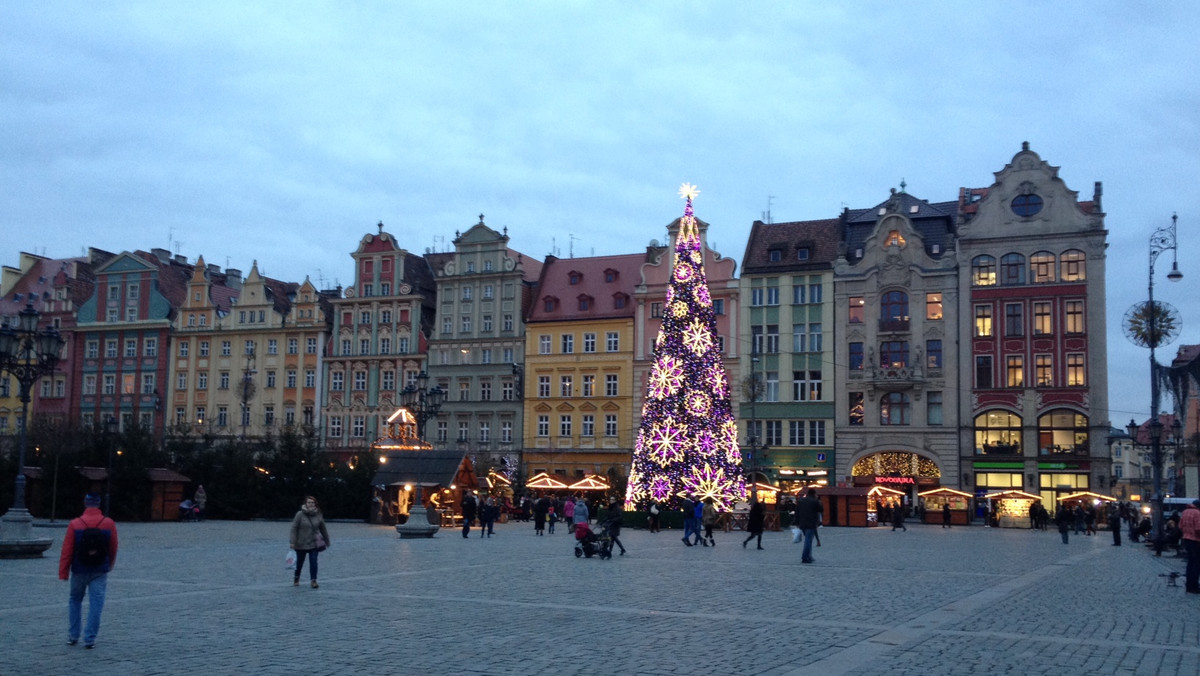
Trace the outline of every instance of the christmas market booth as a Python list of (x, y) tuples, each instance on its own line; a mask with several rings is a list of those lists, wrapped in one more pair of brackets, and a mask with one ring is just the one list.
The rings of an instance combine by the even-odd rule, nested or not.
[(1060, 501), (1062, 505), (1073, 509), (1077, 504), (1086, 510), (1090, 507), (1094, 507), (1096, 511), (1095, 523), (1097, 528), (1107, 528), (1107, 505), (1118, 501), (1115, 497), (1084, 491), (1061, 497)]
[(838, 526), (865, 527), (870, 525), (868, 515), (869, 489), (865, 487), (849, 486), (829, 486), (816, 489), (817, 496), (823, 507), (822, 524), (828, 526)]
[(893, 509), (906, 509), (905, 498), (907, 494), (903, 491), (876, 485), (867, 490), (867, 526), (876, 526), (882, 523), (886, 525), (891, 523)]
[(1009, 528), (1029, 528), (1030, 524), (1029, 512), (1032, 505), (1041, 500), (1040, 496), (1035, 495), (1016, 490), (1009, 490), (986, 494), (984, 498), (990, 503), (989, 513), (993, 515), (993, 526)]
[(944, 487), (918, 493), (925, 506), (923, 522), (929, 524), (944, 524), (943, 510), (945, 505), (950, 505), (950, 525), (970, 525), (972, 494)]
[(568, 486), (569, 491), (577, 491), (599, 493), (606, 493), (611, 487), (606, 478), (596, 474), (592, 474), (584, 477)]
[(543, 492), (551, 492), (566, 491), (569, 487), (564, 477), (551, 475), (545, 472), (532, 476), (524, 485), (528, 489)]

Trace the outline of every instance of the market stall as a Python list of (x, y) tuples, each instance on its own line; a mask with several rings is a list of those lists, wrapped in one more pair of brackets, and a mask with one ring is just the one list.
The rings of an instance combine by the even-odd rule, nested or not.
[(891, 514), (893, 509), (904, 509), (906, 506), (904, 502), (905, 492), (876, 485), (870, 488), (867, 493), (867, 526), (878, 526), (881, 520), (886, 524), (891, 523)]
[(991, 506), (989, 512), (994, 515), (994, 526), (1010, 528), (1030, 528), (1030, 507), (1041, 500), (1040, 496), (1035, 495), (1016, 490), (1009, 490), (986, 494), (984, 498), (990, 502)]
[(1062, 497), (1060, 503), (1065, 507), (1073, 509), (1076, 505), (1081, 506), (1085, 511), (1091, 508), (1095, 510), (1095, 524), (1098, 529), (1107, 529), (1107, 505), (1118, 501), (1115, 497), (1084, 491), (1078, 493), (1070, 494)]
[(970, 521), (970, 510), (972, 494), (944, 487), (918, 493), (919, 499), (923, 500), (925, 509), (923, 522), (929, 524), (944, 524), (943, 510), (945, 504), (950, 506), (951, 520), (950, 525), (968, 525)]

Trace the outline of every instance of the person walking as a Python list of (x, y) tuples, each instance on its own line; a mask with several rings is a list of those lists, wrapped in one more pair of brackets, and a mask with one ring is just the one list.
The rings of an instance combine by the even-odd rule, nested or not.
[(1180, 524), (1182, 543), (1188, 558), (1185, 573), (1185, 588), (1187, 593), (1200, 594), (1200, 498), (1184, 509), (1181, 515)]
[(307, 556), (310, 564), (309, 572), (311, 589), (318, 589), (318, 554), (328, 548), (332, 544), (317, 500), (312, 496), (306, 496), (303, 505), (293, 518), (290, 530), (290, 546), (297, 554), (292, 586), (299, 586), (299, 579)]
[(620, 531), (623, 524), (623, 515), (621, 507), (618, 502), (614, 500), (608, 506), (608, 512), (606, 516), (606, 525), (608, 532), (613, 544), (619, 548), (622, 556), (626, 554), (626, 550), (619, 538)]
[(743, 548), (745, 548), (749, 541), (757, 537), (757, 550), (763, 550), (761, 540), (764, 527), (765, 513), (765, 506), (758, 500), (756, 496), (752, 496), (750, 510), (748, 515), (746, 529), (749, 534), (747, 538), (743, 541)]
[[(951, 528), (951, 522), (952, 514), (949, 502), (944, 502), (942, 509), (942, 519), (943, 521), (942, 528)], [(1030, 518), (1032, 522), (1034, 519)]]
[(686, 546), (693, 547), (692, 537), (693, 533), (698, 535), (698, 524), (695, 513), (694, 506), (694, 502), (690, 500), (684, 500), (681, 507), (683, 517), (684, 531), (682, 540)]
[(572, 514), (572, 522), (577, 533), (581, 525), (586, 528), (590, 522), (590, 517), (587, 504), (580, 494), (577, 498), (574, 504), (574, 508)]
[[(118, 547), (118, 537), (115, 522), (100, 511), (100, 495), (87, 494), (84, 500), (85, 508), (81, 516), (71, 520), (64, 536), (59, 564), (59, 580), (70, 580), (67, 645), (75, 646), (82, 637), (87, 650), (94, 648), (106, 596), (107, 574), (114, 568)], [(90, 599), (86, 627), (82, 627), (82, 601), (85, 591)]]
[(802, 554), (802, 563), (809, 564), (814, 562), (812, 551), (812, 543), (822, 519), (823, 511), (823, 506), (817, 498), (815, 489), (809, 488), (805, 496), (796, 503), (796, 524), (802, 531), (804, 538), (804, 542)]
[(1112, 546), (1121, 546), (1121, 530), (1122, 526), (1121, 517), (1121, 512), (1119, 506), (1115, 503), (1108, 505), (1108, 511), (1107, 522), (1108, 526), (1112, 532)]
[(1070, 509), (1060, 504), (1055, 515), (1055, 519), (1063, 544), (1069, 544), (1069, 532), (1071, 525), (1075, 522), (1075, 517)]
[(203, 485), (198, 485), (196, 492), (195, 490), (193, 501), (197, 509), (197, 519), (203, 521), (206, 516), (207, 495)]
[(906, 532), (905, 518), (906, 506), (901, 502), (894, 507), (892, 515), (892, 532), (899, 528)]
[(536, 536), (543, 536), (548, 513), (550, 507), (550, 503), (548, 497), (542, 496), (534, 502), (533, 510), (535, 530)]
[(656, 533), (660, 532), (660, 524), (659, 519), (661, 510), (657, 502), (651, 502), (648, 511), (648, 531), (651, 533)]
[(479, 513), (481, 532), (480, 538), (486, 537), (490, 538), (494, 530), (494, 523), (498, 515), (499, 510), (493, 497), (488, 497), (480, 508)]
[(555, 531), (555, 526), (558, 520), (558, 510), (553, 499), (550, 503), (549, 510), (547, 515), (548, 533), (553, 535)]
[(463, 523), (462, 538), (469, 538), (469, 531), (472, 523), (476, 517), (478, 505), (476, 498), (474, 494), (464, 489), (463, 495), (460, 504)]
[(702, 529), (704, 506), (698, 495), (692, 502), (692, 508), (694, 520), (694, 530), (696, 537), (694, 544), (699, 543), (705, 547), (709, 546), (702, 533)]
[(702, 509), (701, 522), (704, 528), (704, 532), (702, 536), (702, 541), (707, 540), (708, 544), (715, 547), (715, 540), (713, 534), (713, 530), (719, 514), (713, 504), (713, 499), (710, 497), (706, 497)]

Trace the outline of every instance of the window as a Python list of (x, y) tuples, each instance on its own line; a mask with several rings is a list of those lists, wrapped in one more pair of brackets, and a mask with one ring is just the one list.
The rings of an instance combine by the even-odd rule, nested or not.
[(1024, 336), (1023, 321), (1023, 306), (1019, 303), (1005, 303), (1005, 336)]
[(217, 420), (217, 427), (227, 427), (229, 423), (228, 414), (228, 408), (224, 406), (218, 407)]
[(254, 355), (256, 350), (256, 342), (252, 340), (245, 340), (244, 343), (244, 355)]
[(206, 390), (208, 382), (208, 372), (201, 372), (197, 374), (197, 389), (202, 390)]
[(341, 354), (344, 356), (349, 356), (351, 353), (351, 339), (342, 339), (341, 344)]
[(370, 338), (360, 338), (359, 353), (361, 355), (370, 355)]
[(436, 424), (436, 438), (438, 442), (446, 443), (448, 436), (448, 422), (443, 420), (438, 420)]
[(712, 302), (713, 304), (714, 314), (719, 316), (724, 314), (724, 299), (713, 299)]
[(470, 386), (469, 382), (459, 382), (459, 396), (458, 400), (464, 402), (470, 400)]
[(620, 309), (626, 307), (628, 299), (627, 295), (622, 293), (618, 293), (613, 295), (613, 305), (614, 309)]
[(606, 350), (609, 352), (619, 352), (619, 332), (611, 331), (613, 332), (606, 332)]
[(902, 291), (895, 290), (884, 293), (881, 298), (881, 310), (880, 319), (885, 322), (896, 321), (908, 321), (909, 317), (908, 302), (908, 297), (906, 293)]
[(1038, 417), (1038, 445), (1040, 455), (1052, 455), (1065, 454), (1086, 456), (1089, 450), (1089, 433), (1087, 416), (1067, 409), (1055, 409)]
[(865, 318), (865, 299), (861, 296), (853, 296), (849, 298), (848, 319), (849, 323), (863, 323)]
[(503, 317), (503, 321), (502, 330), (508, 332), (513, 331), (514, 324), (513, 315), (511, 314), (505, 314)]
[(766, 288), (766, 304), (773, 306), (779, 305), (779, 290), (777, 286), (770, 286)]
[(341, 416), (331, 416), (329, 420), (329, 437), (334, 438), (338, 438), (342, 437), (342, 424), (343, 420)]
[(489, 348), (481, 348), (481, 355), (480, 364), (492, 364), (492, 350)]
[(1086, 371), (1084, 353), (1070, 353), (1066, 355), (1067, 365), (1067, 385), (1073, 387), (1081, 387), (1086, 385)]
[(974, 421), (975, 455), (1019, 455), (1021, 451), (1022, 421), (1020, 417), (1007, 411), (997, 409), (983, 412), (975, 417)]
[(460, 322), (461, 329), (459, 330), (463, 333), (468, 333), (471, 331), (472, 323), (472, 319), (470, 315), (462, 315)]
[(797, 247), (797, 260), (805, 261), (810, 259), (811, 255), (811, 249), (808, 247)]
[(468, 261), (466, 264), (466, 272), (471, 273), (475, 272), (475, 265), (474, 261)]
[(782, 444), (782, 420), (765, 420), (765, 427), (764, 444), (770, 446), (778, 446)]
[(481, 316), (481, 331), (484, 333), (491, 333), (493, 330), (493, 322), (492, 315), (486, 314)]
[(146, 337), (143, 342), (143, 355), (147, 357), (157, 357), (157, 339), (152, 337)]
[(605, 414), (605, 429), (604, 433), (606, 437), (617, 437), (617, 416), (614, 414)]
[(515, 383), (510, 381), (502, 382), (502, 401), (513, 401), (515, 398)]
[(1077, 250), (1067, 250), (1061, 256), (1061, 271), (1062, 281), (1067, 282), (1073, 282), (1084, 281), (1086, 278), (1086, 260), (1084, 252)]
[(503, 355), (503, 363), (514, 363), (514, 351), (512, 347), (507, 347), (503, 349), (502, 355)]
[(942, 343), (941, 339), (931, 339), (926, 341), (926, 367), (929, 369), (941, 369), (943, 364)]
[(297, 371), (293, 369), (286, 371), (285, 382), (287, 388), (295, 388), (297, 384)]
[(315, 370), (309, 369), (305, 371), (304, 387), (309, 388), (315, 387), (315, 379), (316, 377)]
[(974, 335), (977, 337), (990, 337), (993, 335), (992, 314), (992, 305), (976, 305), (974, 309)]
[(662, 302), (652, 302), (651, 305), (651, 312), (650, 314), (651, 318), (662, 318)]
[(1055, 258), (1053, 254), (1048, 252), (1039, 252), (1034, 254), (1030, 258), (1030, 278), (1033, 283), (1053, 283), (1055, 280)]
[(487, 380), (480, 381), (480, 401), (490, 401), (492, 397), (492, 382)]
[(1064, 303), (1066, 325), (1064, 330), (1069, 334), (1082, 334), (1085, 330), (1083, 308), (1083, 301), (1068, 301)]
[(401, 337), (397, 339), (397, 354), (407, 354), (409, 351), (409, 341), (408, 337)]
[(823, 420), (813, 420), (808, 422), (809, 432), (809, 445), (826, 445), (826, 422)]
[(907, 341), (886, 341), (880, 344), (880, 361), (879, 366), (884, 369), (898, 369), (908, 367), (909, 349), (909, 345)]
[(1015, 285), (1021, 285), (1025, 283), (1025, 258), (1020, 254), (1014, 253), (1010, 253), (1003, 256), (1000, 261), (1000, 284), (1008, 286)]
[[(88, 375), (84, 377), (83, 392), (84, 395), (92, 395), (96, 394), (97, 379), (97, 375)], [(9, 387), (9, 381), (7, 377), (2, 380), (3, 388), (0, 388), (0, 395), (5, 397), (10, 396)]]
[(467, 302), (472, 301), (472, 287), (468, 286), (464, 286), (462, 289), (462, 301)]
[(276, 371), (272, 370), (266, 371), (266, 388), (276, 388)]
[(187, 382), (188, 376), (186, 372), (178, 372), (177, 375), (177, 390), (187, 390)]
[(124, 357), (137, 357), (137, 339), (126, 339), (124, 345)]
[(536, 422), (536, 436), (541, 437), (549, 437), (549, 415), (538, 415)]
[(564, 354), (572, 354), (574, 351), (574, 338), (573, 334), (563, 334), (561, 337), (561, 352)]
[(453, 332), (453, 318), (450, 316), (444, 316), (442, 324), (442, 334), (449, 334)]
[(1015, 215), (1025, 218), (1032, 217), (1041, 211), (1043, 205), (1043, 201), (1041, 197), (1034, 193), (1030, 193), (1016, 196), (1010, 203), (1010, 207)]
[(595, 375), (591, 374), (584, 374), (582, 377), (582, 397), (594, 397)]
[(764, 401), (771, 402), (779, 402), (779, 375), (777, 371), (768, 371), (765, 375), (765, 384)]
[[(178, 357), (185, 358), (189, 356), (190, 346), (190, 342), (184, 341), (179, 343)], [(89, 341), (88, 346), (88, 358), (95, 358), (97, 354), (93, 354), (93, 350), (98, 347), (95, 343), (95, 341)]]
[(779, 349), (779, 344), (778, 325), (768, 325), (766, 328), (766, 334), (765, 353), (772, 354), (778, 353)]
[(794, 283), (792, 287), (793, 293), (792, 304), (804, 304), (806, 296), (805, 292), (806, 288), (803, 283)]
[(809, 302), (814, 304), (822, 302), (823, 296), (823, 286), (819, 283), (814, 283), (809, 285)]
[(548, 398), (550, 395), (550, 375), (539, 375), (537, 380), (538, 384), (538, 398)]
[(274, 406), (266, 406), (264, 409), (264, 423), (266, 426), (270, 426), (274, 424)]
[(596, 352), (596, 333), (583, 333), (583, 353), (592, 353)]
[[(86, 348), (85, 357), (89, 359), (94, 359), (98, 358), (99, 352), (99, 342), (96, 340), (88, 340), (86, 343)], [(187, 350), (182, 347), (188, 343), (184, 342), (180, 342), (181, 347), (180, 356), (185, 358), (187, 355)]]
[(581, 296), (577, 298), (578, 304), (578, 311), (586, 311), (590, 309), (591, 301), (591, 297), (587, 296)]
[(118, 355), (118, 343), (117, 339), (106, 339), (105, 352), (106, 358), (116, 358)]
[(1053, 332), (1052, 323), (1051, 306), (1051, 302), (1033, 302), (1033, 314), (1034, 318), (1033, 335), (1048, 335)]
[(763, 287), (756, 287), (751, 289), (751, 306), (762, 306), (763, 304), (765, 292)]
[(822, 325), (819, 323), (810, 323), (808, 340), (809, 346), (809, 351), (815, 352), (819, 352), (823, 349), (822, 330)]
[(458, 421), (458, 433), (457, 440), (460, 442), (464, 442), (469, 441), (469, 421)]
[(806, 326), (803, 324), (793, 324), (793, 341), (792, 350), (794, 353), (805, 352), (806, 350), (807, 341)]
[(311, 337), (306, 339), (306, 354), (317, 354), (317, 338)]
[(221, 342), (221, 356), (231, 356), (232, 351), (231, 346), (231, 341), (227, 340)]
[(391, 353), (391, 343), (390, 338), (380, 338), (380, 355), (386, 355)]
[(788, 443), (792, 446), (800, 446), (805, 444), (805, 421), (801, 420), (793, 420), (789, 422), (789, 432)]
[(593, 414), (584, 414), (581, 418), (581, 437), (595, 437), (595, 419)]
[(555, 311), (557, 307), (557, 299), (548, 297), (544, 299), (544, 311), (549, 313)]
[(802, 371), (793, 371), (793, 401), (817, 401), (821, 400), (821, 371)]
[(1011, 355), (1006, 357), (1006, 387), (1024, 387), (1023, 363), (1023, 356), (1019, 355)]
[(864, 368), (864, 354), (862, 342), (851, 342), (848, 347), (849, 365), (849, 370), (854, 371), (862, 371)]
[(989, 255), (981, 255), (973, 258), (971, 267), (972, 283), (973, 286), (991, 286), (996, 285), (997, 281), (996, 272), (996, 259)]
[(135, 306), (130, 306), (126, 308), (126, 321), (133, 322), (138, 320), (138, 308)]
[(618, 374), (606, 374), (605, 379), (605, 396), (610, 397), (614, 397), (618, 396)]
[(224, 390), (229, 389), (230, 381), (230, 376), (229, 372), (225, 371), (219, 373), (219, 389)]
[(926, 393), (926, 399), (927, 425), (932, 426), (939, 426), (943, 425), (943, 393), (939, 391), (931, 391)]
[(560, 427), (559, 436), (566, 437), (570, 437), (572, 434), (572, 419), (570, 415), (560, 415)]
[(367, 374), (365, 371), (355, 371), (353, 374), (353, 389), (356, 391), (362, 391), (366, 390)]
[(116, 378), (114, 374), (105, 374), (103, 377), (102, 394), (109, 395), (116, 394)]
[(979, 389), (989, 389), (993, 387), (993, 379), (992, 356), (988, 355), (979, 355), (975, 357), (975, 387)]
[(783, 253), (781, 249), (772, 249), (768, 251), (769, 257), (769, 262), (777, 262), (782, 260)]
[(380, 311), (380, 323), (385, 324), (392, 324), (392, 311), (386, 309)]
[[(492, 299), (494, 296), (494, 286), (490, 284), (485, 284), (482, 288), (482, 299)], [(490, 266), (490, 261), (486, 261), (486, 265)]]
[(486, 421), (481, 421), (479, 424), (479, 441), (482, 443), (490, 443), (490, 422)]
[(560, 397), (571, 397), (573, 389), (573, 375), (560, 375)]
[(550, 354), (551, 346), (551, 335), (539, 335), (539, 354)]
[(939, 292), (935, 293), (926, 293), (926, 313), (925, 318), (928, 320), (941, 320), (943, 317), (943, 294)]
[(1037, 387), (1053, 387), (1052, 355), (1035, 355), (1035, 382)]
[(339, 371), (331, 372), (330, 389), (333, 391), (340, 391), (344, 390), (344, 373)]
[(764, 344), (764, 326), (751, 326), (752, 338), (752, 353), (758, 354), (763, 352)]
[(892, 392), (882, 397), (880, 404), (880, 425), (911, 425), (911, 405), (907, 395), (899, 392)]
[(865, 400), (863, 392), (850, 392), (848, 395), (848, 418), (850, 426), (862, 426), (864, 423), (864, 414), (865, 410), (864, 403)]
[(513, 436), (513, 423), (510, 421), (501, 421), (501, 437), (500, 441), (503, 443), (511, 443)]
[(298, 354), (298, 340), (295, 338), (289, 338), (287, 342), (287, 354), (292, 355)]

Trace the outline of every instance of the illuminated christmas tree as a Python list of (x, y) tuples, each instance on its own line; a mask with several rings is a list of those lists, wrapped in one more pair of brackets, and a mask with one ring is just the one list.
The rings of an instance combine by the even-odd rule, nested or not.
[(675, 244), (675, 261), (667, 291), (661, 328), (655, 342), (642, 412), (642, 421), (634, 449), (626, 499), (626, 508), (643, 508), (652, 500), (672, 507), (691, 497), (712, 498), (717, 509), (726, 510), (747, 496), (730, 397), (730, 387), (716, 339), (716, 321), (703, 264), (703, 250), (691, 201), (700, 192), (691, 184), (684, 184), (679, 193), (687, 202)]

